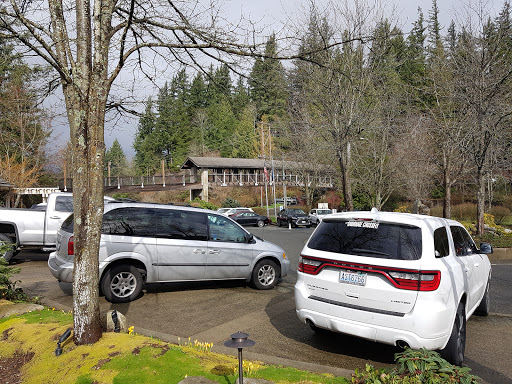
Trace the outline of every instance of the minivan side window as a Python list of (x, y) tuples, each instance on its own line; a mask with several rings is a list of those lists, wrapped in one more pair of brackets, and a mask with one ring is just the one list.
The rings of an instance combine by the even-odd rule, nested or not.
[(436, 257), (444, 257), (449, 255), (449, 244), (447, 232), (445, 227), (444, 226), (439, 228), (434, 231), (434, 243), (436, 255)]
[(112, 210), (104, 214), (102, 228), (102, 234), (110, 235), (138, 236), (143, 237), (154, 237), (156, 230), (156, 219), (155, 210), (150, 208), (132, 207), (125, 207)]
[(209, 240), (213, 241), (234, 242), (243, 243), (247, 241), (245, 236), (246, 232), (236, 225), (230, 220), (224, 217), (209, 214), (208, 216), (209, 234)]
[(469, 255), (478, 252), (475, 243), (465, 229), (459, 226), (450, 226), (451, 231), (454, 243), (456, 255), (461, 256)]
[(158, 211), (159, 223), (157, 231), (157, 237), (171, 239), (206, 241), (207, 239), (207, 229), (206, 216), (204, 213), (169, 209), (159, 209)]

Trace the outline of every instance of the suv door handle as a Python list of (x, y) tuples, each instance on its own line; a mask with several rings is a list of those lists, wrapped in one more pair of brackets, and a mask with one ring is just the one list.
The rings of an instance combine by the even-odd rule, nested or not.
[(222, 252), (219, 250), (210, 250), (209, 253), (212, 254), (219, 254)]
[(51, 216), (50, 219), (60, 219), (60, 217), (58, 216)]
[(194, 252), (196, 254), (204, 254), (207, 252), (203, 249), (195, 249)]

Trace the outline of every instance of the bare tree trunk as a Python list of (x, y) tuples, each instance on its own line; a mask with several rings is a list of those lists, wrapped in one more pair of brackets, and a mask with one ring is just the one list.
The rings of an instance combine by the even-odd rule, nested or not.
[(338, 159), (340, 167), (341, 174), (342, 180), (342, 186), (345, 208), (348, 211), (353, 211), (353, 201), (351, 189), (350, 166), (350, 142), (347, 142), (346, 149), (346, 153), (343, 153), (343, 151), (338, 150)]
[(484, 231), (484, 223), (485, 201), (485, 182), (482, 168), (477, 168), (477, 189), (478, 187), (477, 194), (477, 224), (476, 222), (477, 235), (483, 235)]

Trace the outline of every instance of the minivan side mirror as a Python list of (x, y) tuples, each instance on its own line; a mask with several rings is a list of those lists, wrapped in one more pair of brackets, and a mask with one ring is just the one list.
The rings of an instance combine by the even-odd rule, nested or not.
[(487, 243), (480, 243), (480, 253), (485, 254), (491, 254), (493, 253), (493, 249), (491, 244)]

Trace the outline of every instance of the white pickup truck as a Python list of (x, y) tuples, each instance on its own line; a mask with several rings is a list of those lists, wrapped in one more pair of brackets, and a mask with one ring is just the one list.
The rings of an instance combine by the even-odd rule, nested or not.
[[(71, 193), (59, 192), (49, 194), (45, 210), (35, 209), (0, 208), (0, 242), (14, 245), (13, 249), (2, 254), (0, 256), (8, 261), (23, 248), (41, 248), (45, 251), (50, 251), (55, 249), (57, 231), (60, 227), (62, 223), (73, 211), (73, 198)], [(114, 199), (109, 197), (105, 197), (105, 201)]]

